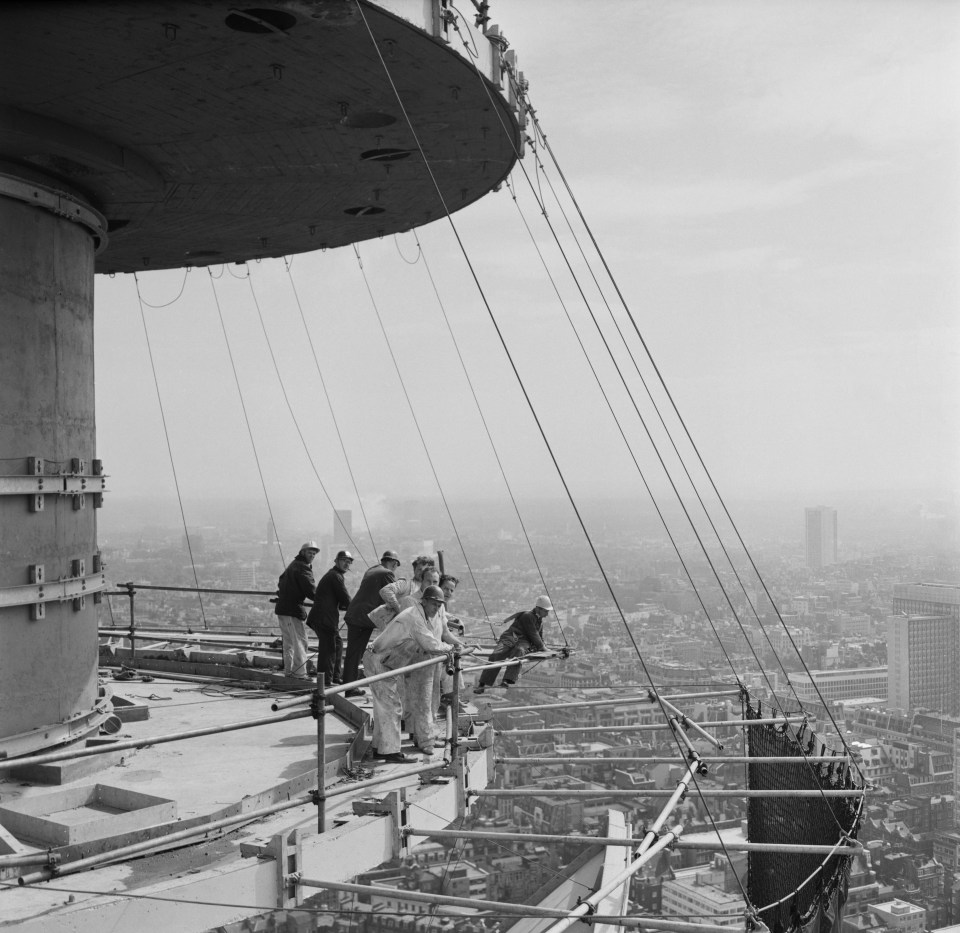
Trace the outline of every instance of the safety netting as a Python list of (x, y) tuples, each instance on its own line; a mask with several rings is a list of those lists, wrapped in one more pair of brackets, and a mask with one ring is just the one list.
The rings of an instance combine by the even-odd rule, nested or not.
[[(748, 858), (748, 895), (760, 921), (774, 933), (828, 933), (839, 930), (848, 884), (851, 856), (770, 852), (750, 852)], [(860, 823), (862, 797), (779, 796), (749, 798), (748, 829), (750, 842), (792, 844), (835, 845), (846, 837), (855, 838)], [(837, 753), (835, 762), (795, 764), (791, 763), (751, 763), (748, 767), (748, 788), (758, 790), (857, 790), (863, 788), (849, 767), (847, 756)], [(759, 725), (746, 727), (748, 751), (750, 758), (823, 756), (833, 754), (804, 721), (803, 725)], [(760, 702), (755, 706), (744, 696), (744, 719), (762, 719)]]

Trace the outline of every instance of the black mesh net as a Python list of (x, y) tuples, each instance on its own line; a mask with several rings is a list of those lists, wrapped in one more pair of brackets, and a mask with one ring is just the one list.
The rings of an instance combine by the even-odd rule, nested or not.
[[(811, 854), (748, 853), (748, 893), (752, 904), (759, 912), (759, 919), (774, 933), (794, 932), (823, 933), (839, 928), (843, 903), (846, 898), (850, 856)], [(855, 838), (859, 823), (859, 797), (831, 798), (818, 797), (750, 798), (747, 812), (750, 842), (835, 845), (844, 833)], [(859, 788), (841, 755), (835, 763), (807, 764), (749, 764), (749, 789), (841, 790)], [(747, 727), (748, 754), (752, 757), (797, 757), (827, 754), (816, 735), (806, 727), (760, 725)], [(746, 720), (762, 718), (759, 702), (755, 708), (746, 697), (743, 708)]]

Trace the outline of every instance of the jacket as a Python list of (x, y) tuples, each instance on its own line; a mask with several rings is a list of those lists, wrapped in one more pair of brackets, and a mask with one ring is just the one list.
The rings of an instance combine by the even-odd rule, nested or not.
[(316, 589), (314, 576), (310, 564), (298, 554), (281, 575), (278, 581), (277, 600), (274, 614), (295, 617), (302, 621), (306, 619), (307, 613), (303, 604), (305, 600), (314, 598)]
[(525, 641), (529, 645), (531, 650), (542, 651), (545, 647), (542, 638), (542, 628), (543, 622), (532, 609), (517, 613), (512, 617), (513, 621), (509, 628), (500, 636), (499, 643), (512, 647), (521, 641)]
[(400, 612), (373, 641), (368, 650), (380, 655), (384, 669), (393, 670), (432, 656), (450, 654), (453, 646), (460, 643), (441, 626), (439, 613), (428, 621), (421, 605), (417, 603)]
[(307, 626), (318, 633), (322, 629), (335, 632), (339, 627), (339, 612), (348, 608), (350, 601), (350, 597), (345, 585), (343, 573), (335, 566), (325, 573), (317, 584), (313, 605), (307, 618)]
[(344, 618), (348, 625), (356, 626), (360, 628), (372, 629), (375, 625), (368, 619), (368, 613), (384, 602), (379, 592), (382, 587), (395, 581), (394, 572), (379, 564), (371, 567), (364, 573), (358, 588), (347, 608)]

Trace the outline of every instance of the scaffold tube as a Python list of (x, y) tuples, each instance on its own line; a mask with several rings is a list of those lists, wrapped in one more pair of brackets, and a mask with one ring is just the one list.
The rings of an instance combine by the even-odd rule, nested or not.
[(304, 711), (275, 716), (271, 716), (155, 736), (112, 742), (96, 746), (0, 760), (0, 772), (23, 766), (40, 764), (77, 758), (94, 756), (122, 750), (140, 748), (209, 735), (222, 733), (299, 719), (311, 715), (309, 711)]
[[(442, 655), (435, 658), (431, 658), (389, 671), (347, 683), (326, 688), (323, 692), (323, 697), (346, 693), (347, 691), (398, 676), (402, 676), (407, 672), (439, 664), (446, 661), (446, 656)], [(273, 711), (309, 704), (312, 700), (312, 695), (297, 697), (285, 700), (274, 701), (270, 706)]]
[[(532, 797), (536, 796), (549, 797), (609, 797), (613, 798), (632, 797), (668, 797), (675, 792), (664, 789), (568, 789), (564, 788), (558, 789), (540, 787), (536, 788), (502, 789), (482, 789), (468, 790), (468, 793), (480, 797)], [(705, 797), (728, 798), (752, 797), (825, 798), (852, 798), (866, 796), (867, 790), (773, 790), (727, 789), (699, 788), (698, 793)]]
[[(427, 828), (405, 827), (400, 831), (404, 835), (451, 841), (465, 839), (584, 845), (598, 845), (635, 848), (644, 840), (638, 838), (604, 837), (584, 835), (561, 835), (526, 833), (502, 833), (491, 831), (440, 830)], [(760, 843), (685, 839), (681, 838), (674, 841), (674, 848), (702, 851), (721, 851), (772, 852), (788, 854), (822, 854), (829, 855), (838, 853), (838, 845)], [(839, 846), (844, 855), (862, 851), (862, 845), (854, 840), (843, 841)]]
[[(606, 762), (613, 764), (657, 764), (661, 763), (676, 764), (686, 764), (687, 760), (685, 756), (616, 757), (606, 755), (601, 752), (591, 757), (567, 757), (563, 756), (545, 757), (495, 757), (494, 762), (500, 764), (525, 764), (536, 765), (559, 764), (590, 764)], [(768, 757), (746, 756), (728, 756), (700, 757), (704, 764), (787, 764), (803, 765), (827, 763), (849, 765), (849, 760), (844, 754), (835, 756), (772, 756)]]
[[(505, 736), (548, 734), (559, 732), (613, 732), (656, 731), (672, 729), (668, 723), (661, 724), (637, 724), (622, 726), (605, 726), (601, 727), (585, 725), (571, 726), (559, 726), (547, 728), (500, 730), (498, 734)], [(786, 723), (801, 723), (805, 721), (805, 717), (795, 717), (748, 720), (733, 720), (711, 721), (700, 723), (700, 727), (741, 727), (765, 725), (782, 725)]]
[[(596, 905), (626, 882), (657, 854), (674, 842), (682, 831), (682, 827), (677, 826), (658, 839), (651, 833), (646, 834), (649, 840), (657, 839), (645, 848), (641, 845), (643, 850), (633, 862), (579, 905), (563, 920), (548, 929), (545, 933), (561, 933), (593, 911)], [(666, 809), (661, 816), (666, 819)]]
[[(592, 701), (576, 702), (576, 709), (594, 707), (628, 705), (635, 703), (651, 703), (649, 695), (635, 695), (613, 699), (607, 699)], [(501, 707), (497, 707), (491, 711), (495, 714), (560, 709), (570, 709), (571, 702), (564, 703)], [(669, 697), (668, 700), (679, 700), (739, 695), (739, 690), (717, 690), (698, 694), (686, 694)]]
[[(300, 886), (368, 896), (379, 896), (449, 907), (465, 907), (479, 911), (489, 911), (512, 916), (533, 917), (562, 920), (569, 919), (569, 912), (561, 909), (449, 896), (379, 886), (332, 881), (308, 878), (296, 878)], [(730, 933), (730, 928), (712, 924), (686, 923), (647, 917), (628, 917), (593, 914), (588, 918), (590, 922), (615, 924), (625, 927), (669, 931), (673, 933)]]

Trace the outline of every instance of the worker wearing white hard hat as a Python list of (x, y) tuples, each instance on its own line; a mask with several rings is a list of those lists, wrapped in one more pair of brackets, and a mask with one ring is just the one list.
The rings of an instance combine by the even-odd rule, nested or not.
[[(542, 637), (542, 629), (544, 618), (554, 609), (548, 595), (538, 596), (533, 609), (516, 613), (504, 621), (511, 623), (508, 629), (502, 633), (489, 659), (492, 662), (512, 658), (519, 658), (533, 651), (541, 651), (545, 649)], [(480, 694), (495, 683), (500, 668), (489, 668), (482, 671), (474, 693)], [(507, 687), (516, 684), (520, 671), (520, 663), (504, 667), (502, 686)]]

